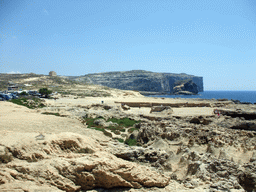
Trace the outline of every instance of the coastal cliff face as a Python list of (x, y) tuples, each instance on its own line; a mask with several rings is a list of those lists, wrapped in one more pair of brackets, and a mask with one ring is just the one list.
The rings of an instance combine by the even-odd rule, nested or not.
[(132, 90), (149, 92), (172, 93), (174, 87), (174, 83), (181, 80), (191, 79), (197, 86), (199, 92), (203, 92), (203, 77), (196, 76), (184, 74), (184, 73), (180, 74), (168, 73), (156, 73), (147, 71), (139, 70), (131, 70), (133, 71), (118, 72), (114, 72), (100, 73), (90, 74), (80, 77), (75, 78), (74, 80), (79, 81), (102, 85), (108, 87), (121, 89), (128, 90)]
[(191, 80), (180, 80), (182, 81), (175, 82), (174, 86), (173, 91), (172, 93), (176, 95), (193, 95), (198, 94), (198, 86)]

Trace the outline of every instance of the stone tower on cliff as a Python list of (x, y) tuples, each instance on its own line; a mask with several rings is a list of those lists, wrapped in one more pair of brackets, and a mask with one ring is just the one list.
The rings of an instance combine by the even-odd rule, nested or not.
[(49, 76), (57, 76), (57, 73), (53, 71), (50, 71), (49, 74)]

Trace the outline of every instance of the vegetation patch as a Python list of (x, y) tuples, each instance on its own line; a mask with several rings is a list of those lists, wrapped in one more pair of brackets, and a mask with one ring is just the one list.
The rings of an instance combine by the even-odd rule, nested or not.
[(40, 91), (38, 92), (42, 95), (44, 95), (47, 99), (49, 96), (52, 92), (53, 91), (49, 90), (47, 89), (49, 88), (42, 88), (38, 90)]
[[(120, 119), (112, 118), (110, 119), (106, 122), (111, 122), (119, 124), (116, 126), (111, 126), (105, 127), (101, 125), (95, 124), (95, 120), (100, 119), (105, 119), (102, 117), (94, 118), (90, 118), (84, 117), (84, 119), (83, 123), (87, 124), (88, 128), (94, 129), (100, 131), (101, 131), (107, 136), (112, 137), (112, 133), (117, 134), (115, 135), (120, 135), (122, 136), (121, 132), (125, 132), (127, 130), (125, 129), (132, 126), (135, 124), (140, 122), (141, 121), (137, 121), (127, 118)], [(138, 130), (138, 128), (130, 128), (130, 130)], [(133, 145), (132, 141), (126, 141), (131, 145)], [(110, 131), (112, 132), (109, 132)], [(135, 144), (136, 146), (136, 143)]]
[(105, 93), (101, 96), (106, 97), (110, 97), (112, 95), (109, 93)]
[(125, 141), (125, 145), (126, 144), (130, 146), (134, 146), (138, 144), (137, 143), (136, 139), (128, 139)]
[(24, 91), (20, 93), (21, 96), (25, 96), (30, 95), (26, 92)]
[(104, 132), (104, 128), (91, 127), (87, 127), (98, 131), (100, 131)]
[(21, 98), (9, 100), (9, 102), (11, 102), (15, 104), (24, 106), (31, 109), (40, 108), (46, 107), (45, 106), (43, 102), (44, 101), (39, 98), (35, 97), (19, 97)]
[(113, 132), (117, 135), (120, 135), (122, 133), (118, 130), (114, 130), (116, 131), (111, 131)]
[(105, 135), (109, 137), (112, 137), (112, 134), (109, 132), (105, 130), (103, 131), (104, 135)]
[(50, 115), (60, 116), (60, 114), (58, 113), (46, 112), (44, 112), (41, 114)]
[(84, 123), (86, 123), (88, 126), (88, 128), (94, 127), (98, 128), (102, 128), (102, 126), (94, 124), (94, 121), (98, 119), (105, 119), (103, 117), (100, 117), (96, 118), (84, 118), (83, 124)]
[(116, 141), (117, 139), (120, 143), (124, 143), (124, 140), (120, 138), (115, 138)]

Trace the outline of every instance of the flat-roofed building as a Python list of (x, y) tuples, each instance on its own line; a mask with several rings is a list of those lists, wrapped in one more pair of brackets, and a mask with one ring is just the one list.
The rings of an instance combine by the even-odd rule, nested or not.
[(53, 71), (50, 71), (49, 74), (49, 76), (57, 76), (57, 73)]

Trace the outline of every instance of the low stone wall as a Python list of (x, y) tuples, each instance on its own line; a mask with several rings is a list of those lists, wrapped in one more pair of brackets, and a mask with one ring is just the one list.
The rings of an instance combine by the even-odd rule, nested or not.
[(115, 103), (118, 103), (129, 106), (130, 107), (144, 107), (161, 106), (168, 106), (176, 108), (183, 107), (211, 107), (210, 103), (158, 103), (142, 102), (116, 102), (115, 100)]

